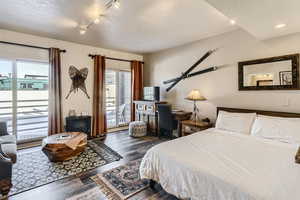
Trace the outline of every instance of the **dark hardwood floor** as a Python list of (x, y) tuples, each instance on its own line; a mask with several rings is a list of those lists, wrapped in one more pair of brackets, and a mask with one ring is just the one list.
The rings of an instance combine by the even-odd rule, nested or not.
[[(138, 159), (141, 157), (141, 154), (137, 152), (140, 147), (144, 146), (147, 142), (152, 141), (156, 141), (159, 139), (156, 137), (152, 137), (148, 136), (143, 138), (133, 138), (128, 135), (127, 131), (118, 131), (120, 132), (109, 133), (105, 139), (104, 143), (123, 156), (123, 159), (92, 170), (81, 174), (74, 177), (71, 177), (48, 184), (13, 196), (9, 197), (9, 200), (64, 200), (72, 196), (76, 195), (93, 188), (98, 186), (89, 178), (92, 176), (105, 171), (119, 166), (125, 164), (130, 161)], [(138, 200), (149, 199), (147, 198), (155, 193), (155, 192), (149, 188), (131, 197), (130, 200)], [(162, 190), (158, 185), (156, 190), (159, 191), (158, 199), (176, 200), (176, 198), (168, 194)], [(103, 193), (101, 196), (99, 193), (99, 200), (106, 199)], [(30, 149), (25, 149), (24, 151), (30, 151)]]

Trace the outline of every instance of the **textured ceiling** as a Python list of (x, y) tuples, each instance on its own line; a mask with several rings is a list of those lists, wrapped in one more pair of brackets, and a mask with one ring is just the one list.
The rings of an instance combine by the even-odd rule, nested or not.
[(121, 8), (110, 10), (100, 24), (92, 26), (85, 35), (79, 35), (78, 31), (78, 27), (87, 23), (99, 15), (103, 13), (104, 0), (1, 0), (0, 9), (0, 28), (38, 35), (90, 45), (139, 53), (145, 53), (157, 51), (191, 42), (215, 35), (230, 31), (236, 28), (229, 23), (229, 19), (213, 7), (203, 0), (121, 0)]
[[(235, 19), (238, 25), (259, 39), (268, 39), (293, 33), (300, 32), (300, 0), (234, 0), (205, 0), (225, 15), (232, 19)], [(279, 29), (273, 28), (279, 24), (286, 24), (286, 27)]]

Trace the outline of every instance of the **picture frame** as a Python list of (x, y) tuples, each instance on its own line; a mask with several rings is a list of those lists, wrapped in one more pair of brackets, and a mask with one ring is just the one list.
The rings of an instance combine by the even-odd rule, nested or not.
[(280, 85), (292, 85), (292, 71), (280, 71), (279, 74)]

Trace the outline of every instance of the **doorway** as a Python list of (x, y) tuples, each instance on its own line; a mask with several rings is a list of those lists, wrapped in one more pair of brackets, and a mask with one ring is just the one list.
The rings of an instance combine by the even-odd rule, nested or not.
[(106, 70), (105, 76), (106, 80), (106, 105), (107, 127), (110, 128), (115, 128), (125, 126), (130, 122), (131, 118), (131, 72), (127, 71), (115, 70)]

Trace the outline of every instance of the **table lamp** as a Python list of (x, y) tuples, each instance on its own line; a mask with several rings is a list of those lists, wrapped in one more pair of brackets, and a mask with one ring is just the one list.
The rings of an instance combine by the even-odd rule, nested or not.
[(201, 95), (199, 90), (193, 89), (188, 95), (185, 99), (192, 101), (194, 101), (194, 107), (193, 111), (192, 120), (196, 121), (195, 122), (196, 124), (197, 120), (197, 112), (199, 111), (196, 104), (196, 101), (204, 101), (207, 99)]

